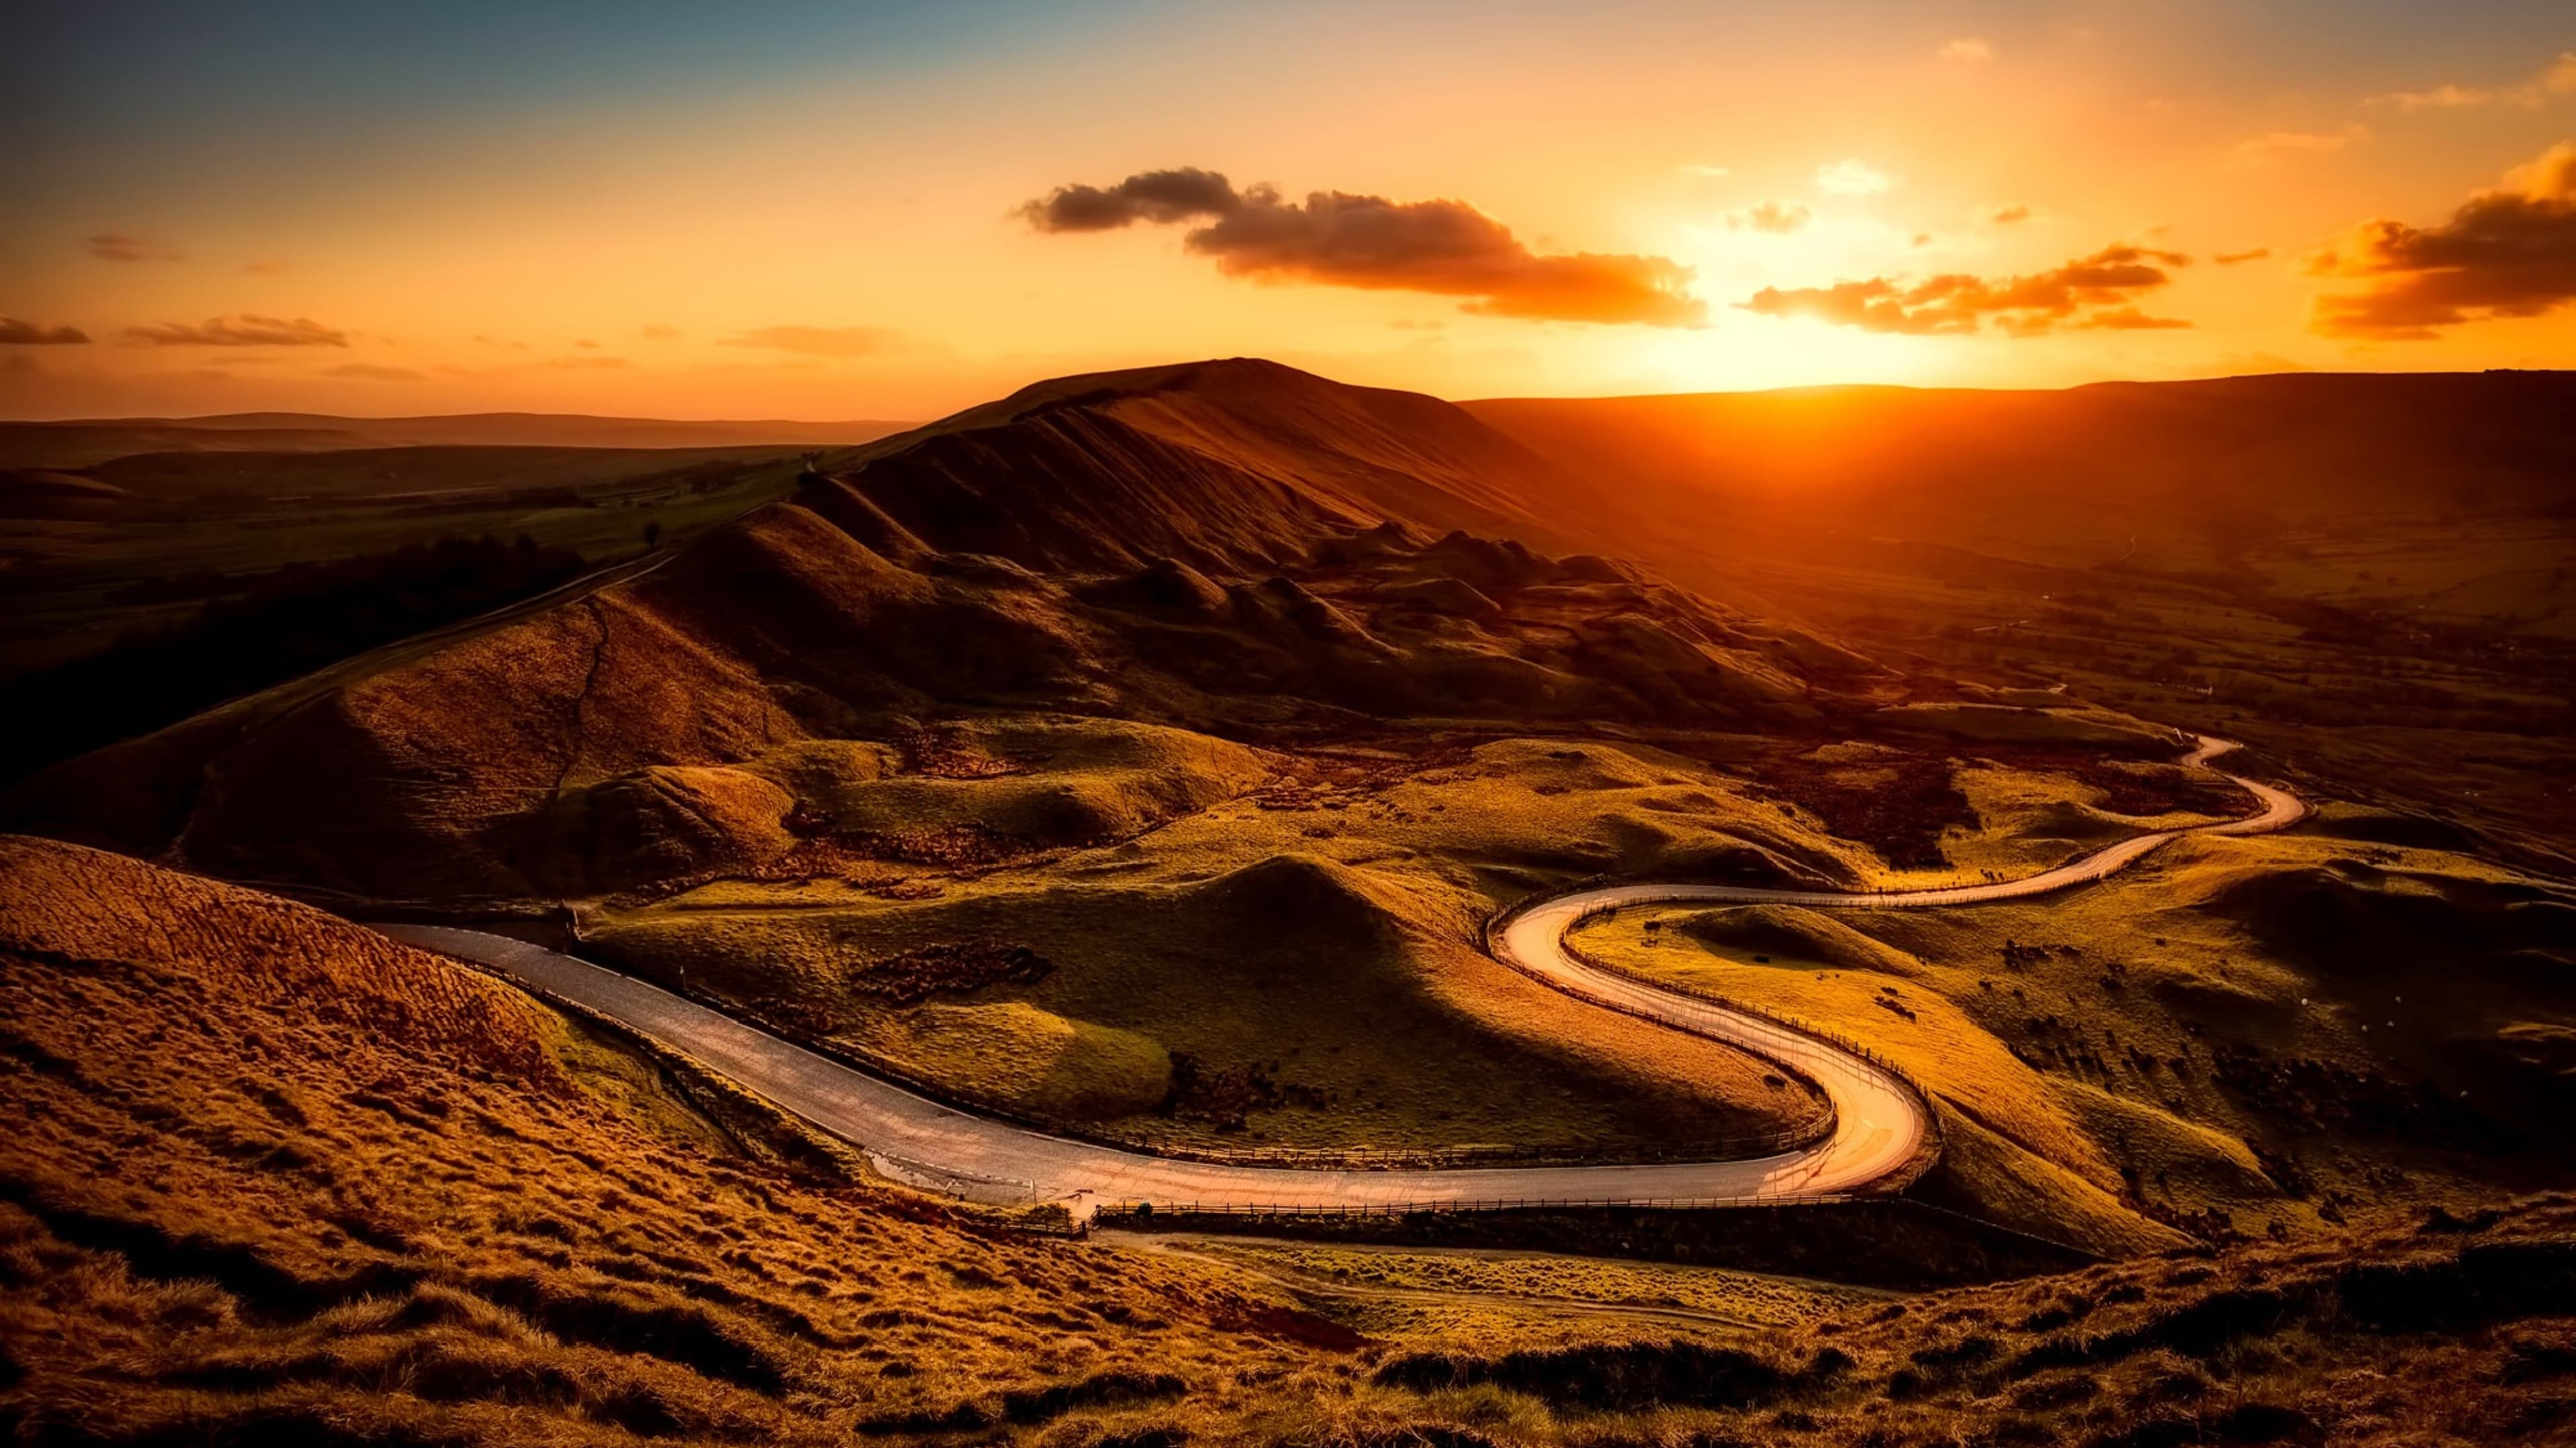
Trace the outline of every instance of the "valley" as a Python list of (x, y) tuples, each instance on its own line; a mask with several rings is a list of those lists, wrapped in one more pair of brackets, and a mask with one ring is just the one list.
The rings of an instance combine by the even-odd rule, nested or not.
[[(2548, 581), (2475, 582), (2412, 513), (2346, 530), (2388, 592), (2295, 625), (2273, 614), (2316, 518), (2252, 529), (2223, 582), (2193, 539), (2141, 527), (2133, 553), (2014, 509), (2022, 484), (1959, 480), (1985, 536), (1845, 534), (1869, 493), (1793, 527), (1703, 477), (1641, 471), (1564, 418), (1362, 388), (1239, 359), (1058, 379), (905, 434), (753, 461), (765, 480), (632, 564), (547, 578), (522, 595), (31, 771), (1, 793), (0, 954), (15, 1000), (0, 1088), (33, 1130), (0, 1172), (13, 1421), (66, 1441), (824, 1439), (1344, 1442), (1884, 1441), (1975, 1413), (2051, 1442), (2150, 1420), (2288, 1437), (2362, 1420), (2459, 1436), (2547, 1413), (2569, 1293), (2565, 970), (2576, 967), (2576, 891), (2564, 882), (2551, 615), (2453, 638), (2388, 625), (2399, 605)], [(2340, 723), (2329, 668), (2419, 712)], [(2405, 1385), (2325, 1403), (2311, 1387), (2330, 1360)], [(2454, 540), (2534, 503), (2502, 482)], [(2440, 785), (2482, 769), (2514, 781), (2491, 798)], [(2386, 752), (2477, 739), (2399, 772)]]

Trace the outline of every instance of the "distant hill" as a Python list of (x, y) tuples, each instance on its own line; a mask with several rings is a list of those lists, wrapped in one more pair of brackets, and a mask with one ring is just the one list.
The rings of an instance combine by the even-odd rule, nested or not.
[(2494, 372), (2479, 374), (2291, 374), (2166, 383), (2110, 383), (2049, 392), (1853, 387), (1591, 399), (1495, 399), (1462, 404), (1466, 411), (1636, 507), (1794, 529), (1833, 529), (1989, 546), (2017, 542), (2080, 551), (2177, 529), (2330, 520), (2360, 512), (2525, 513), (2567, 506), (2576, 484), (2576, 372)]
[[(1236, 360), (1065, 379), (831, 460), (793, 496), (704, 535), (654, 570), (464, 634), (347, 665), (35, 775), (0, 808), (14, 822), (153, 854), (173, 846), (199, 869), (381, 895), (517, 895), (626, 885), (701, 869), (776, 845), (775, 790), (747, 770), (860, 768), (877, 756), (830, 741), (907, 739), (925, 718), (956, 708), (1065, 709), (1207, 729), (1366, 726), (1369, 719), (1587, 720), (1670, 726), (1792, 725), (1877, 687), (1871, 662), (1829, 642), (1761, 624), (1586, 550), (1621, 513), (1601, 492), (1444, 401), (1342, 385), (1266, 362)], [(583, 840), (612, 833), (651, 870), (604, 864)]]
[(787, 444), (846, 447), (902, 431), (910, 423), (870, 420), (826, 422), (780, 420), (692, 421), (529, 413), (502, 413), (374, 418), (275, 412), (180, 418), (79, 419), (54, 422), (0, 422), (0, 468), (74, 469), (141, 453), (184, 451), (308, 451), (425, 446), (641, 448), (710, 448)]

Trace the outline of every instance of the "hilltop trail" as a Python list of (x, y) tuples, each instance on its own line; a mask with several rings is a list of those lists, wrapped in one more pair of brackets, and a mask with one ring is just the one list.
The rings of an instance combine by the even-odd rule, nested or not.
[[(597, 1013), (672, 1049), (863, 1149), (880, 1170), (902, 1181), (994, 1205), (1062, 1204), (1083, 1221), (1099, 1206), (1149, 1202), (1162, 1206), (1317, 1211), (1426, 1207), (1487, 1209), (1543, 1204), (1721, 1205), (1826, 1200), (1884, 1183), (1926, 1163), (1936, 1147), (1927, 1104), (1907, 1081), (1867, 1056), (1763, 1017), (1597, 968), (1569, 954), (1564, 937), (1577, 922), (1608, 911), (1662, 903), (1780, 904), (1852, 908), (1925, 908), (2024, 898), (2106, 878), (2184, 834), (2249, 835), (2284, 829), (2305, 817), (2307, 807), (2287, 791), (2222, 772), (2264, 805), (2253, 816), (2138, 836), (2043, 873), (2008, 882), (1882, 893), (1851, 893), (1678, 883), (1634, 883), (1583, 889), (1506, 911), (1487, 934), (1497, 960), (1582, 1000), (1752, 1052), (1815, 1081), (1835, 1105), (1834, 1129), (1823, 1140), (1770, 1156), (1734, 1160), (1608, 1165), (1359, 1170), (1244, 1165), (1173, 1158), (1056, 1136), (945, 1105), (619, 972), (511, 938), (445, 927), (392, 925), (374, 927), (401, 941), (479, 964), (517, 984)], [(2235, 744), (2201, 735), (2183, 763), (2204, 767)]]

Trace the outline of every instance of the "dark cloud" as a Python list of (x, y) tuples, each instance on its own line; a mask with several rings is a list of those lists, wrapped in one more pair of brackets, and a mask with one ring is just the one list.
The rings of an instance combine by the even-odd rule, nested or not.
[(84, 239), (84, 248), (95, 258), (115, 262), (178, 261), (184, 254), (167, 243), (123, 233), (103, 232), (90, 235)]
[(1996, 329), (2015, 336), (2036, 336), (2063, 328), (2143, 329), (2188, 327), (2188, 322), (2146, 316), (2136, 308), (2135, 297), (2170, 283), (2169, 268), (2189, 264), (2185, 255), (2119, 243), (2037, 274), (1992, 279), (1949, 273), (1906, 284), (1882, 277), (1821, 288), (1766, 288), (1740, 305), (1760, 315), (1812, 317), (1873, 331), (1921, 335), (1977, 333), (1990, 319)]
[(771, 349), (817, 357), (850, 357), (880, 355), (897, 347), (900, 335), (889, 329), (856, 326), (830, 327), (783, 325), (759, 328), (719, 340), (720, 345)]
[(1997, 209), (1990, 217), (1991, 223), (1997, 225), (2011, 225), (2029, 220), (2033, 214), (2031, 208), (2025, 205), (2014, 205)]
[(1805, 205), (1766, 200), (1728, 217), (1729, 229), (1745, 228), (1771, 234), (1791, 234), (1803, 228), (1811, 219), (1811, 213)]
[(1212, 258), (1226, 275), (1368, 289), (1403, 290), (1466, 298), (1468, 312), (1518, 318), (1675, 326), (1705, 325), (1706, 305), (1687, 293), (1691, 270), (1667, 258), (1643, 255), (1533, 252), (1500, 223), (1458, 200), (1395, 202), (1379, 196), (1315, 191), (1298, 203), (1266, 185), (1237, 190), (1219, 173), (1187, 168), (1140, 173), (1112, 187), (1066, 186), (1020, 207), (1017, 214), (1042, 233), (1102, 231), (1137, 223), (1201, 223), (1184, 240), (1188, 250)]
[(2311, 274), (2363, 283), (2360, 289), (2320, 297), (2312, 325), (2324, 334), (2397, 340), (2432, 338), (2440, 329), (2482, 319), (2539, 316), (2576, 301), (2576, 143), (2563, 143), (2509, 176), (2504, 188), (2476, 193), (2440, 225), (2420, 229), (2397, 221), (2374, 220), (2307, 260)]
[(47, 326), (15, 318), (0, 317), (0, 345), (49, 345), (86, 344), (92, 340), (80, 329), (67, 325)]
[(285, 319), (244, 314), (229, 318), (212, 318), (200, 325), (169, 323), (127, 329), (127, 337), (157, 346), (261, 347), (266, 346), (349, 346), (347, 334), (305, 318)]
[(2269, 258), (2272, 254), (2270, 248), (2266, 247), (2231, 253), (2217, 253), (2211, 259), (2220, 266), (2229, 266)]
[(406, 382), (423, 380), (425, 375), (412, 369), (355, 362), (350, 362), (327, 369), (324, 375), (336, 378), (382, 382)]
[(1224, 175), (1196, 168), (1180, 168), (1139, 173), (1107, 189), (1077, 184), (1058, 188), (1044, 198), (1024, 203), (1017, 213), (1044, 232), (1081, 232), (1119, 229), (1137, 221), (1166, 224), (1233, 214), (1266, 189), (1257, 187), (1250, 193), (1237, 193)]

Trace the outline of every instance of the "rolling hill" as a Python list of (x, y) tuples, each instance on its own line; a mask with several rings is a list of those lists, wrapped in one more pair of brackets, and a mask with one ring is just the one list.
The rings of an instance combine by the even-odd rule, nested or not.
[(1271, 363), (1234, 361), (1069, 379), (827, 462), (794, 497), (711, 533), (651, 572), (361, 675), (248, 700), (36, 777), (10, 796), (13, 818), (232, 874), (404, 898), (428, 894), (524, 895), (561, 876), (546, 844), (589, 789), (649, 768), (738, 769), (805, 740), (899, 737), (944, 707), (1077, 708), (1198, 727), (1325, 724), (1362, 718), (1621, 719), (1663, 724), (1801, 718), (1878, 686), (1870, 663), (1823, 640), (1767, 627), (1597, 556), (1537, 553), (1521, 539), (1588, 541), (1613, 511), (1600, 496), (1446, 403), (1329, 383)]
[(782, 420), (698, 421), (605, 417), (574, 414), (504, 413), (401, 417), (357, 417), (296, 413), (242, 413), (183, 418), (122, 418), (0, 422), (0, 468), (78, 469), (117, 458), (152, 452), (311, 451), (426, 446), (640, 448), (714, 448), (786, 444), (839, 445), (862, 442), (902, 430), (907, 423), (871, 421), (815, 422)]

